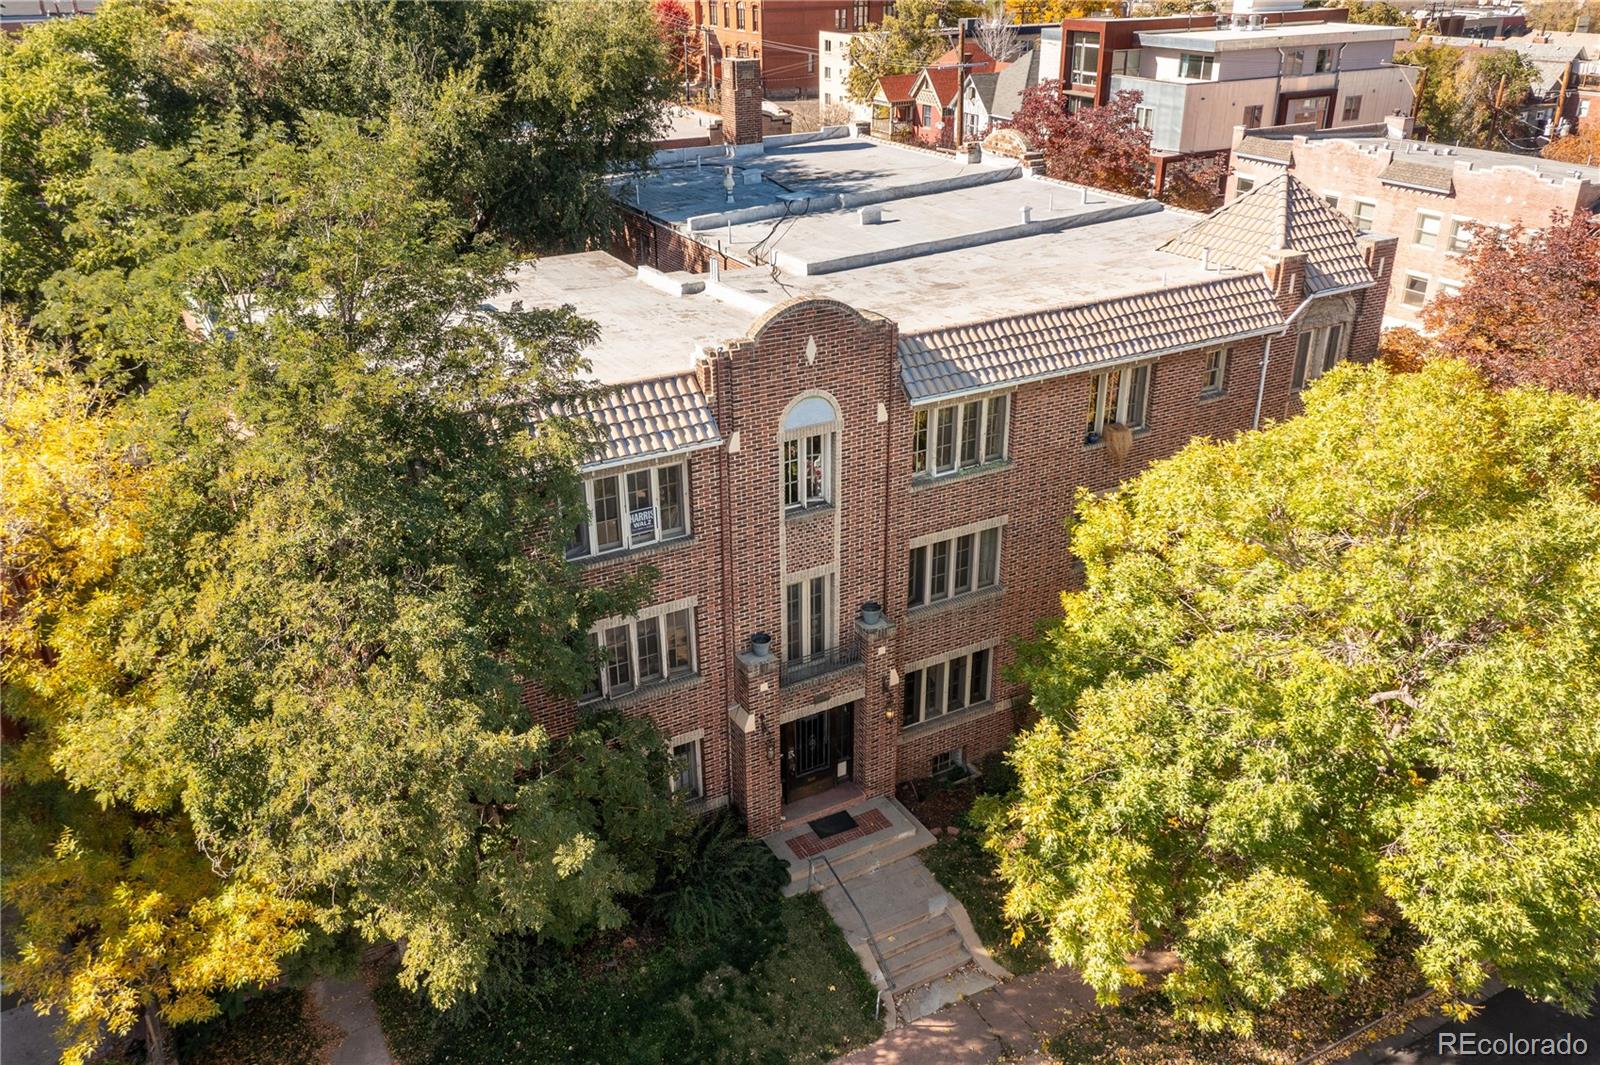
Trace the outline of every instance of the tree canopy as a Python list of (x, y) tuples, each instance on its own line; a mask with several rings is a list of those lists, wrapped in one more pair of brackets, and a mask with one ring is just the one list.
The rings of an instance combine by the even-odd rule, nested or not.
[(1182, 963), (1163, 988), (1181, 1015), (1206, 1027), (1248, 1030), (1254, 1013), (1297, 987), (1344, 988), (1368, 967), (1375, 917), (1397, 914), (1419, 937), (1414, 958), (1429, 981), (1459, 1004), (1494, 972), (1529, 995), (1585, 1010), (1600, 977), (1600, 619), (1600, 403), (1536, 389), (1494, 390), (1470, 368), (1445, 360), (1411, 374), (1343, 367), (1307, 393), (1305, 416), (1224, 442), (1198, 441), (1103, 498), (1080, 497), (1071, 541), (1085, 571), (1083, 590), (1063, 594), (1063, 616), (1023, 658), (1039, 721), (1015, 742), (1018, 792), (984, 811), (1020, 934), (1043, 934), (1056, 960), (1078, 967), (1104, 1000), (1140, 983), (1128, 957), (1142, 948), (1170, 946)]
[(1467, 361), (1499, 385), (1534, 384), (1600, 399), (1600, 233), (1585, 215), (1557, 215), (1538, 230), (1517, 226), (1505, 231), (1481, 225), (1474, 233), (1472, 246), (1463, 256), (1466, 278), (1457, 294), (1438, 294), (1425, 308), (1422, 319), (1432, 333), (1428, 345), (1436, 354)]
[(1043, 152), (1048, 176), (1135, 196), (1149, 195), (1151, 133), (1139, 127), (1134, 117), (1143, 94), (1130, 90), (1119, 91), (1106, 104), (1068, 112), (1066, 89), (1059, 80), (1049, 80), (1025, 92), (1012, 127), (1024, 135), (1034, 148)]
[(1425, 44), (1396, 56), (1396, 62), (1421, 68), (1422, 81), (1414, 115), (1433, 141), (1505, 151), (1508, 140), (1528, 137), (1544, 132), (1525, 128), (1520, 117), (1521, 107), (1537, 77), (1537, 70), (1525, 56), (1507, 49), (1485, 49), (1472, 52), (1444, 44)]
[(904, 0), (885, 16), (881, 24), (853, 36), (848, 46), (849, 67), (846, 90), (852, 100), (869, 102), (873, 97), (877, 83), (883, 76), (914, 74), (935, 60), (953, 45), (939, 30), (949, 19), (949, 0)]

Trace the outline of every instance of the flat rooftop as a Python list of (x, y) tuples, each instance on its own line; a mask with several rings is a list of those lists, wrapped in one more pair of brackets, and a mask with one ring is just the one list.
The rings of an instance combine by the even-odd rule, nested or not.
[[(1336, 129), (1302, 135), (1307, 143), (1342, 142), (1372, 150), (1392, 150), (1395, 161), (1414, 162), (1443, 167), (1452, 167), (1465, 162), (1477, 171), (1498, 167), (1512, 167), (1527, 170), (1547, 179), (1579, 180), (1600, 184), (1600, 166), (1557, 161), (1536, 156), (1390, 137), (1376, 133), (1364, 135), (1340, 135)], [(1289, 132), (1253, 131), (1252, 135), (1291, 141), (1295, 135)]]
[(1179, 49), (1203, 53), (1258, 50), (1283, 46), (1301, 46), (1359, 41), (1406, 40), (1409, 36), (1409, 28), (1335, 22), (1331, 23), (1293, 23), (1252, 28), (1148, 30), (1136, 34), (1142, 47)]
[[(619, 383), (686, 370), (698, 348), (743, 336), (766, 309), (800, 295), (833, 298), (892, 319), (909, 332), (1124, 296), (1224, 276), (1195, 259), (1159, 251), (1159, 246), (1199, 218), (1158, 204), (1027, 176), (1012, 162), (961, 164), (941, 155), (852, 137), (813, 138), (801, 143), (769, 137), (764, 154), (747, 152), (731, 158), (711, 148), (700, 165), (682, 163), (684, 152), (660, 153), (678, 162), (642, 183), (644, 208), (661, 223), (749, 265), (711, 275), (636, 269), (601, 252), (549, 257), (518, 268), (496, 306), (571, 307), (600, 326), (601, 338), (589, 351), (596, 379)], [(734, 204), (727, 203), (723, 166), (735, 167)]]

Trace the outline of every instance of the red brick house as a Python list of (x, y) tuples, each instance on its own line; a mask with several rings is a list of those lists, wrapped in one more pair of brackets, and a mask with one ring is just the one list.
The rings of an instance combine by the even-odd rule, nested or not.
[[(1034, 178), (1012, 163), (969, 165), (868, 138), (772, 138), (733, 157), (717, 149), (663, 154), (657, 173), (617, 192), (652, 238), (632, 242), (636, 267), (601, 252), (539, 259), (502, 299), (574, 307), (602, 327), (593, 370), (617, 388), (595, 417), (608, 443), (586, 468), (591, 520), (573, 534), (571, 561), (596, 583), (649, 564), (660, 574), (646, 609), (597, 624), (588, 637), (604, 658), (585, 698), (655, 719), (679, 759), (676, 786), (706, 805), (734, 804), (761, 835), (793, 818), (873, 796), (1002, 749), (1026, 712), (1027, 691), (1008, 675), (1016, 649), (1075, 579), (1064, 521), (1080, 486), (1103, 491), (1200, 434), (1224, 435), (1298, 411), (1298, 390), (1338, 360), (1373, 358), (1394, 241), (1357, 235), (1348, 222), (1290, 175), (1206, 218)], [(560, 735), (580, 708), (530, 689), (525, 702), (535, 719)]]
[(772, 100), (816, 96), (818, 32), (825, 31), (856, 32), (881, 21), (892, 0), (697, 0), (691, 5), (707, 69), (718, 72), (724, 58), (751, 58), (758, 61), (763, 94)]

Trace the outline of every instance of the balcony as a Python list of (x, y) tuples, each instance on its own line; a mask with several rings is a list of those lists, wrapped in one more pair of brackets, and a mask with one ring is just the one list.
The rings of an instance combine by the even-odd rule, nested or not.
[(858, 664), (862, 658), (860, 642), (855, 634), (851, 633), (836, 646), (818, 653), (796, 659), (787, 659), (781, 663), (781, 684), (786, 685), (799, 683)]

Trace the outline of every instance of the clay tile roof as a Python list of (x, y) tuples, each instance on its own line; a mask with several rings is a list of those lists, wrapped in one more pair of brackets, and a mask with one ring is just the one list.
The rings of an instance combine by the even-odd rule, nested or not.
[(1225, 269), (1256, 270), (1268, 253), (1284, 248), (1305, 252), (1306, 291), (1313, 293), (1375, 283), (1356, 240), (1356, 232), (1349, 220), (1291, 174), (1283, 174), (1243, 195), (1163, 244), (1161, 250), (1196, 259), (1209, 258), (1210, 265)]
[(1286, 165), (1293, 164), (1292, 142), (1274, 138), (1246, 135), (1241, 141), (1234, 154), (1245, 158)]
[[(586, 464), (596, 466), (713, 445), (721, 441), (715, 418), (694, 374), (688, 372), (621, 384), (604, 394), (586, 413), (601, 431), (604, 441), (600, 452)], [(573, 413), (558, 407), (557, 413)]]
[(1284, 324), (1281, 312), (1262, 275), (1253, 272), (1150, 292), (904, 335), (898, 344), (902, 382), (912, 402), (962, 392), (1069, 373), (1098, 366), (1218, 343), (1277, 330)]
[(1430, 165), (1411, 161), (1396, 160), (1390, 162), (1379, 177), (1381, 183), (1425, 191), (1449, 194), (1453, 191), (1453, 174), (1451, 168)]
[(878, 84), (878, 91), (886, 100), (892, 103), (910, 102), (913, 98), (912, 91), (920, 75), (914, 74), (905, 75), (887, 75), (880, 78)]

